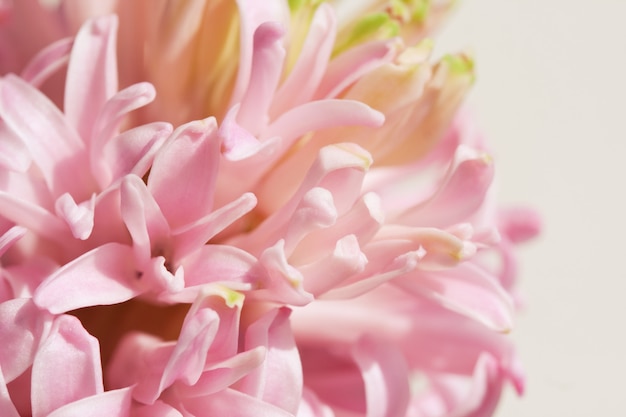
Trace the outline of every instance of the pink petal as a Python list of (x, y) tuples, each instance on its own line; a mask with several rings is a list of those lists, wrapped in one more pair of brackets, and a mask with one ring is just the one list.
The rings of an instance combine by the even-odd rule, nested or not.
[(19, 226), (13, 226), (3, 234), (0, 237), (0, 257), (17, 241), (27, 233), (27, 229)]
[[(300, 350), (306, 383), (306, 387), (314, 391), (321, 400), (333, 407), (338, 416), (366, 416), (365, 386), (362, 374), (354, 361), (350, 356), (349, 344), (347, 349), (343, 346), (330, 350), (316, 342), (310, 347), (302, 346)], [(357, 342), (353, 340), (352, 345)]]
[(384, 115), (361, 102), (352, 100), (327, 99), (325, 100), (311, 101), (289, 110), (281, 115), (267, 127), (263, 133), (264, 137), (280, 136), (282, 140), (282, 145), (284, 149), (291, 145), (297, 138), (309, 132), (341, 126), (356, 126), (379, 127), (384, 123)]
[(425, 253), (422, 248), (412, 250), (402, 242), (387, 241), (372, 244), (363, 249), (368, 262), (363, 271), (345, 278), (341, 285), (331, 289), (320, 297), (326, 299), (347, 299), (356, 297), (366, 293), (385, 283), (410, 272), (418, 268), (423, 260)]
[(365, 384), (367, 408), (367, 417), (401, 417), (405, 416), (410, 396), (408, 373), (408, 368), (401, 353), (395, 350), (392, 345), (370, 338), (363, 338), (353, 349), (353, 355), (362, 373)]
[(434, 195), (425, 202), (408, 210), (397, 218), (397, 222), (409, 225), (428, 225), (434, 227), (443, 227), (466, 221), (481, 207), (492, 181), (494, 173), (493, 164), (488, 156), (466, 147), (460, 147), (443, 183)]
[(292, 213), (285, 209), (279, 211), (266, 220), (262, 225), (242, 238), (239, 246), (254, 253), (258, 253), (265, 248), (274, 244), (281, 239), (285, 239), (285, 251), (288, 256), (300, 240), (308, 233), (317, 229), (324, 229), (334, 224), (337, 218), (337, 213), (331, 193), (327, 190), (319, 187), (315, 187), (305, 193)]
[(10, 265), (3, 267), (3, 277), (10, 285), (12, 295), (11, 299), (20, 297), (27, 298), (31, 298), (37, 287), (52, 273), (58, 269), (58, 264), (46, 257), (40, 256), (26, 262)]
[(291, 254), (298, 243), (306, 236), (313, 231), (328, 228), (336, 223), (338, 215), (334, 202), (332, 194), (326, 189), (319, 187), (314, 187), (305, 194), (297, 208), (291, 217), (289, 224), (283, 235), (285, 240), (285, 251), (287, 255)]
[(288, 6), (285, 2), (266, 2), (262, 4), (253, 0), (237, 0), (237, 4), (239, 9), (240, 23), (240, 52), (238, 72), (235, 85), (228, 108), (232, 107), (235, 104), (241, 102), (250, 82), (253, 62), (254, 38), (256, 31), (263, 23), (270, 22), (283, 25), (286, 28), (290, 20)]
[(465, 262), (451, 269), (433, 272), (427, 271), (418, 271), (395, 280), (394, 284), (411, 293), (427, 297), (452, 310), (468, 316), (484, 324), (497, 331), (506, 332), (512, 330), (514, 309), (512, 299), (495, 278), (479, 267), (469, 262)]
[(215, 118), (208, 119), (189, 123), (178, 128), (157, 155), (152, 166), (148, 180), (148, 188), (153, 195), (168, 222), (173, 229), (185, 226), (207, 215), (212, 210), (215, 183), (219, 167), (220, 151), (219, 152), (220, 141), (217, 132)]
[(335, 287), (347, 278), (364, 270), (367, 260), (366, 256), (361, 251), (357, 240), (354, 235), (348, 235), (337, 242), (332, 255), (321, 259), (314, 263), (298, 267), (304, 278), (304, 289), (316, 297)]
[(259, 346), (264, 346), (267, 350), (266, 359), (262, 366), (243, 379), (239, 387), (242, 392), (253, 396), (293, 414), (297, 412), (302, 392), (302, 372), (300, 359), (291, 330), (289, 322), (289, 310), (285, 308), (272, 310), (264, 315), (247, 329), (245, 339), (246, 350)]
[(64, 220), (67, 224), (71, 231), (73, 236), (78, 239), (85, 240), (90, 236), (94, 225), (95, 194), (91, 199), (81, 203), (77, 204), (69, 193), (65, 193), (58, 198), (55, 203), (55, 209), (57, 216)]
[(462, 382), (457, 378), (445, 375), (433, 381), (434, 388), (446, 403), (446, 407), (452, 415), (472, 417), (488, 417), (492, 416), (499, 402), (505, 380), (504, 376), (495, 359), (488, 354), (482, 354), (477, 362), (471, 379)]
[(186, 283), (187, 287), (198, 286), (210, 283), (218, 283), (234, 289), (240, 284), (256, 285), (260, 278), (252, 268), (257, 263), (257, 259), (248, 253), (234, 246), (228, 245), (205, 245), (186, 258), (183, 263), (186, 273)]
[(310, 25), (308, 33), (298, 57), (297, 62), (276, 94), (272, 104), (272, 114), (277, 115), (283, 113), (292, 107), (303, 104), (311, 99), (326, 70), (335, 40), (337, 25), (333, 9), (329, 4), (323, 3), (316, 10)]
[(7, 383), (13, 381), (31, 366), (42, 339), (47, 335), (53, 318), (46, 312), (41, 311), (34, 305), (30, 299), (22, 298), (0, 303), (0, 338), (0, 368)]
[(53, 195), (58, 196), (65, 192), (69, 192), (76, 199), (87, 199), (93, 187), (91, 177), (87, 175), (76, 176), (76, 172), (88, 173), (89, 169), (84, 155), (85, 149), (79, 136), (67, 123), (64, 116), (47, 97), (22, 80), (13, 75), (7, 75), (0, 83), (0, 116), (11, 130), (22, 139), (28, 148), (33, 159), (41, 171)]
[[(119, 146), (118, 134), (121, 123), (128, 113), (151, 102), (156, 94), (154, 87), (148, 83), (138, 83), (131, 86), (117, 93), (106, 102), (97, 116), (90, 140), (90, 161), (93, 175), (98, 181), (101, 188), (105, 188), (112, 180), (110, 172), (111, 168), (105, 163), (116, 164), (101, 156), (110, 145), (111, 141), (117, 141)], [(154, 139), (145, 136), (151, 130), (148, 130), (139, 144), (144, 147), (155, 142), (161, 144), (164, 138), (158, 137)], [(138, 148), (143, 151), (138, 155), (123, 155), (124, 159), (136, 160), (151, 149)], [(159, 127), (164, 127), (171, 134), (171, 127), (167, 124), (160, 124)], [(139, 127), (132, 130), (141, 132), (146, 127)], [(130, 144), (136, 148), (138, 144)], [(156, 150), (152, 150), (152, 157)], [(132, 151), (133, 147), (127, 150)]]
[(88, 333), (76, 317), (68, 315), (63, 315), (56, 318), (49, 336), (39, 348), (34, 360), (32, 372), (32, 390), (31, 395), (32, 401), (33, 417), (43, 417), (62, 406), (81, 399), (104, 392), (100, 359), (99, 346), (97, 339)]
[(189, 318), (205, 310), (217, 312), (219, 319), (219, 327), (210, 348), (210, 355), (205, 366), (205, 369), (212, 367), (216, 362), (231, 358), (238, 352), (240, 335), (239, 328), (241, 310), (243, 306), (244, 296), (238, 292), (230, 290), (226, 288), (217, 286), (214, 288), (208, 288), (202, 291), (194, 302), (188, 313)]
[(34, 203), (20, 199), (13, 193), (0, 191), (0, 215), (6, 219), (11, 221), (29, 230), (54, 241), (58, 241), (67, 242), (67, 240), (72, 238), (68, 230), (67, 224), (62, 221), (56, 216)]
[(219, 325), (220, 318), (216, 312), (210, 309), (204, 308), (187, 315), (184, 322), (173, 353), (163, 373), (162, 386), (167, 386), (175, 380), (179, 379), (188, 385), (192, 385), (198, 381), (204, 367), (209, 349), (216, 335)]
[(104, 17), (94, 18), (83, 25), (77, 35), (73, 47), (67, 74), (64, 108), (67, 119), (86, 142), (90, 141), (98, 115), (108, 99), (116, 92), (118, 87), (117, 72), (116, 45), (118, 21), (117, 16), (112, 15)]
[(245, 193), (236, 200), (214, 211), (195, 222), (173, 231), (173, 246), (176, 248), (175, 259), (180, 260), (196, 250), (236, 221), (252, 210), (256, 206), (257, 200), (253, 193)]
[(156, 256), (141, 264), (140, 278), (144, 287), (150, 289), (150, 294), (155, 296), (165, 302), (171, 294), (175, 294), (183, 290), (185, 286), (185, 279), (184, 268), (181, 266), (173, 266), (169, 264), (167, 259), (163, 256)]
[(405, 241), (408, 250), (413, 250), (418, 247), (424, 248), (426, 254), (420, 264), (420, 268), (426, 270), (437, 270), (457, 265), (460, 262), (471, 258), (476, 252), (476, 245), (449, 232), (440, 229), (427, 227), (414, 227), (390, 225), (386, 225), (380, 229), (379, 233), (376, 235), (375, 240), (382, 243), (387, 240), (401, 241)]
[(498, 217), (499, 229), (502, 235), (506, 236), (506, 238), (516, 244), (524, 242), (538, 235), (541, 230), (541, 217), (535, 210), (524, 207), (514, 207), (500, 210)]
[(170, 405), (159, 400), (158, 400), (153, 404), (147, 405), (136, 403), (133, 405), (132, 414), (133, 417), (183, 417), (182, 413)]
[[(97, 194), (94, 215), (94, 227), (90, 241), (95, 246), (104, 244), (110, 242), (115, 242), (126, 243), (130, 246), (132, 242), (127, 229), (124, 223), (120, 210), (120, 188), (121, 184), (119, 181), (112, 184)], [(81, 248), (79, 254), (84, 252), (84, 248)]]
[(240, 105), (238, 103), (229, 110), (219, 128), (219, 133), (222, 140), (222, 152), (226, 159), (230, 161), (239, 161), (254, 157), (266, 156), (275, 153), (279, 142), (278, 138), (271, 138), (266, 140), (260, 141), (251, 133), (240, 125), (237, 121)]
[(156, 122), (128, 130), (114, 137), (106, 143), (99, 158), (99, 162), (96, 166), (106, 166), (96, 177), (100, 184), (108, 185), (128, 174), (132, 174), (142, 177), (149, 169), (157, 152), (172, 132), (172, 126), (167, 123)]
[(107, 391), (96, 395), (84, 398), (61, 407), (46, 416), (48, 417), (83, 417), (87, 416), (94, 417), (130, 417), (132, 397), (132, 387)]
[(140, 384), (136, 386), (133, 395), (136, 400), (146, 404), (153, 404), (164, 390), (179, 379), (188, 385), (194, 384), (199, 378), (205, 363), (208, 351), (217, 331), (219, 323), (219, 317), (216, 312), (209, 309), (202, 309), (194, 314), (188, 314), (183, 325), (181, 333), (167, 362), (161, 372), (143, 380)]
[(34, 294), (34, 301), (40, 307), (57, 314), (80, 308), (98, 305), (107, 305), (119, 303), (126, 301), (145, 291), (140, 285), (139, 278), (136, 274), (132, 247), (117, 243), (109, 243), (92, 250), (60, 268), (43, 282)]
[(20, 417), (20, 416), (9, 394), (4, 376), (0, 366), (0, 414), (4, 417)]
[(294, 211), (306, 192), (316, 186), (329, 190), (332, 194), (335, 207), (340, 215), (344, 213), (353, 206), (359, 196), (363, 179), (372, 162), (371, 155), (365, 150), (357, 145), (349, 143), (339, 143), (322, 148), (312, 166), (307, 165), (299, 167), (291, 166), (287, 167), (283, 165), (274, 170), (260, 186), (256, 194), (259, 198), (259, 209), (267, 213), (276, 213), (280, 211), (280, 215), (287, 219)]
[(54, 73), (65, 65), (69, 60), (70, 52), (74, 42), (74, 38), (65, 38), (52, 43), (35, 56), (21, 73), (20, 77), (35, 87), (39, 87)]
[[(198, 416), (206, 415), (211, 416), (250, 417), (250, 416), (293, 417), (293, 413), (284, 410), (264, 400), (233, 389), (227, 389), (215, 394), (209, 395), (205, 397), (196, 397), (185, 400), (184, 407), (191, 415)], [(289, 386), (289, 390), (293, 389)]]
[(267, 249), (260, 255), (258, 269), (263, 272), (256, 272), (262, 277), (258, 285), (258, 289), (254, 288), (247, 296), (251, 299), (258, 299), (269, 302), (301, 306), (305, 305), (313, 301), (313, 296), (304, 290), (303, 285), (303, 277), (299, 270), (288, 263), (284, 250), (284, 241), (280, 240), (273, 246)]
[(96, 127), (91, 138), (96, 142), (92, 144), (92, 158), (94, 158), (94, 149), (99, 150), (111, 138), (116, 134), (123, 120), (130, 112), (146, 105), (153, 101), (156, 96), (156, 90), (152, 84), (145, 82), (141, 82), (130, 86), (114, 94), (104, 103), (102, 108), (94, 122)]
[[(390, 340), (399, 340), (411, 331), (411, 322), (415, 317), (393, 309), (402, 303), (407, 305), (406, 298), (398, 298), (397, 293), (393, 294), (394, 298), (391, 303), (381, 300), (381, 296), (388, 287), (382, 287), (377, 291), (370, 292), (363, 296), (346, 300), (317, 300), (304, 308), (294, 310), (291, 316), (292, 327), (300, 347), (311, 346), (353, 346), (364, 334), (374, 334), (381, 339)], [(304, 365), (309, 358), (303, 355)], [(311, 366), (315, 368), (320, 365), (314, 362)], [(305, 369), (305, 379), (309, 385), (308, 378)], [(415, 349), (415, 353), (419, 356), (419, 350)]]
[[(454, 312), (443, 310), (440, 306), (424, 304), (418, 307), (414, 303), (414, 315), (421, 320), (413, 320), (410, 330), (406, 332), (401, 343), (407, 360), (412, 368), (419, 368), (428, 373), (446, 373), (469, 376), (473, 373), (476, 362), (482, 354), (487, 353), (494, 357), (510, 379), (520, 388), (523, 383), (523, 378), (511, 339), (505, 334), (495, 332), (491, 329), (472, 319), (464, 317)], [(417, 344), (421, 347), (418, 351), (414, 348)]]
[[(174, 384), (182, 384), (182, 389), (197, 382), (206, 366), (207, 358), (218, 360), (235, 355), (238, 343), (239, 316), (243, 299), (236, 301), (232, 305), (228, 305), (227, 294), (212, 294), (206, 293), (200, 295), (189, 311), (183, 324), (180, 336), (176, 342), (160, 343), (150, 336), (134, 335), (122, 344), (112, 366), (112, 377), (118, 382), (132, 383), (132, 379), (139, 383), (134, 390), (134, 398), (141, 402), (148, 404), (154, 403), (163, 390)], [(128, 366), (124, 366), (126, 361), (129, 361), (131, 372), (127, 372)], [(135, 364), (137, 357), (145, 358)], [(129, 380), (127, 374), (132, 375)]]
[(310, 390), (305, 387), (303, 394), (303, 397), (296, 415), (298, 417), (335, 417), (335, 415), (330, 407), (326, 405)]
[(351, 48), (334, 59), (331, 62), (316, 94), (315, 98), (319, 99), (337, 97), (343, 90), (356, 81), (363, 75), (384, 64), (392, 61), (396, 54), (398, 49), (397, 40), (393, 39), (375, 42), (370, 42)]
[(106, 385), (111, 388), (121, 388), (133, 385), (142, 384), (144, 380), (150, 380), (152, 386), (159, 383), (162, 372), (173, 350), (175, 342), (164, 342), (155, 336), (132, 331), (124, 335), (117, 345), (106, 369)]
[(254, 45), (250, 80), (241, 101), (241, 105), (237, 115), (237, 122), (251, 133), (256, 134), (267, 124), (269, 116), (269, 107), (278, 84), (282, 69), (285, 53), (281, 40), (284, 33), (283, 29), (277, 24), (273, 22), (267, 22), (261, 24), (254, 32)]
[(311, 232), (299, 242), (293, 253), (289, 257), (290, 261), (298, 265), (316, 261), (322, 256), (329, 253), (339, 240), (349, 235), (355, 236), (359, 245), (364, 245), (372, 239), (384, 221), (384, 213), (381, 208), (380, 198), (375, 193), (367, 193), (357, 201), (351, 209), (337, 220), (332, 226)]
[(144, 182), (138, 176), (128, 175), (122, 182), (120, 188), (120, 203), (123, 220), (132, 238), (136, 261), (141, 264), (148, 261), (152, 256), (169, 256), (171, 251), (168, 244), (170, 232), (168, 224), (156, 202), (148, 190)]
[(262, 364), (266, 355), (266, 351), (264, 347), (260, 346), (240, 353), (232, 357), (219, 362), (213, 363), (205, 367), (202, 375), (196, 383), (188, 387), (178, 387), (179, 392), (185, 397), (193, 397), (204, 396), (218, 392), (228, 388), (245, 376), (252, 372)]
[(4, 123), (0, 118), (0, 166), (9, 171), (26, 172), (31, 165), (32, 159), (26, 144), (13, 132)]

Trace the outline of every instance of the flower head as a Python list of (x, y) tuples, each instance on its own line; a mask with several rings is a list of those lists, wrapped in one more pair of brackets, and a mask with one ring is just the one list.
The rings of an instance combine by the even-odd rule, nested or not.
[[(491, 416), (505, 383), (522, 392), (525, 380), (509, 337), (516, 305), (514, 245), (536, 234), (539, 220), (528, 210), (502, 210), (493, 199), (494, 164), (484, 140), (460, 102), (474, 80), (472, 58), (466, 54), (448, 55), (433, 63), (429, 35), (454, 2), (426, 1), (367, 1), (354, 11), (347, 1), (248, 1), (76, 2), (63, 0), (49, 4), (35, 1), (9, 3), (0, 10), (1, 54), (7, 58), (0, 84), (0, 266), (0, 339), (10, 341), (0, 346), (0, 409), (5, 415), (65, 416), (96, 412), (109, 416), (181, 415), (374, 416)], [(26, 20), (50, 29), (29, 40), (24, 33)]]

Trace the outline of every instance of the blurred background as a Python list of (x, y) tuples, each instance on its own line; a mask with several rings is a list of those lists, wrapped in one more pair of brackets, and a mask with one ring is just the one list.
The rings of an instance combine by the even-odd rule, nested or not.
[(626, 416), (626, 249), (626, 62), (626, 1), (622, 0), (461, 0), (458, 8), (439, 38), (437, 47), (440, 52), (463, 49), (469, 46), (475, 53), (478, 77), (470, 101), (493, 144), (502, 202), (528, 202), (542, 213), (545, 225), (542, 237), (522, 250), (522, 289), (529, 305), (519, 318), (513, 333), (528, 375), (526, 396), (520, 401), (509, 388), (496, 415), (500, 417), (559, 417)]

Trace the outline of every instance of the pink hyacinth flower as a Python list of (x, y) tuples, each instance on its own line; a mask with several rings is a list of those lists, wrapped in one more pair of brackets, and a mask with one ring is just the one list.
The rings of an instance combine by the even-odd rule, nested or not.
[[(539, 218), (529, 209), (499, 207), (492, 184), (497, 171), (484, 138), (461, 103), (474, 78), (472, 57), (461, 52), (433, 61), (431, 35), (454, 2), (370, 1), (288, 1), (210, 0), (144, 2), (27, 0), (0, 3), (0, 280), (0, 415), (5, 416), (260, 416), (475, 417), (492, 415), (507, 384), (522, 394), (525, 377), (510, 337), (517, 306), (515, 245), (538, 234)], [(35, 37), (26, 36), (32, 24), (42, 27)]]

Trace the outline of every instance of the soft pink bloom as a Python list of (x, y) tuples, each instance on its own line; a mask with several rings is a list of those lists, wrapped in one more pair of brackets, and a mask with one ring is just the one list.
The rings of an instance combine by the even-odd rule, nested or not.
[[(0, 3), (0, 155), (0, 341), (0, 408), (1, 416), (257, 416), (490, 417), (507, 383), (522, 393), (525, 379), (508, 333), (521, 297), (514, 291), (517, 272), (514, 246), (537, 234), (540, 220), (528, 209), (498, 207), (492, 183), (496, 171), (487, 146), (461, 101), (474, 80), (472, 57), (452, 54), (432, 64), (430, 34), (453, 2), (368, 1), (355, 11), (347, 1), (101, 1), (63, 0), (46, 4), (30, 0)], [(35, 37), (26, 36), (27, 24), (42, 27)]]

